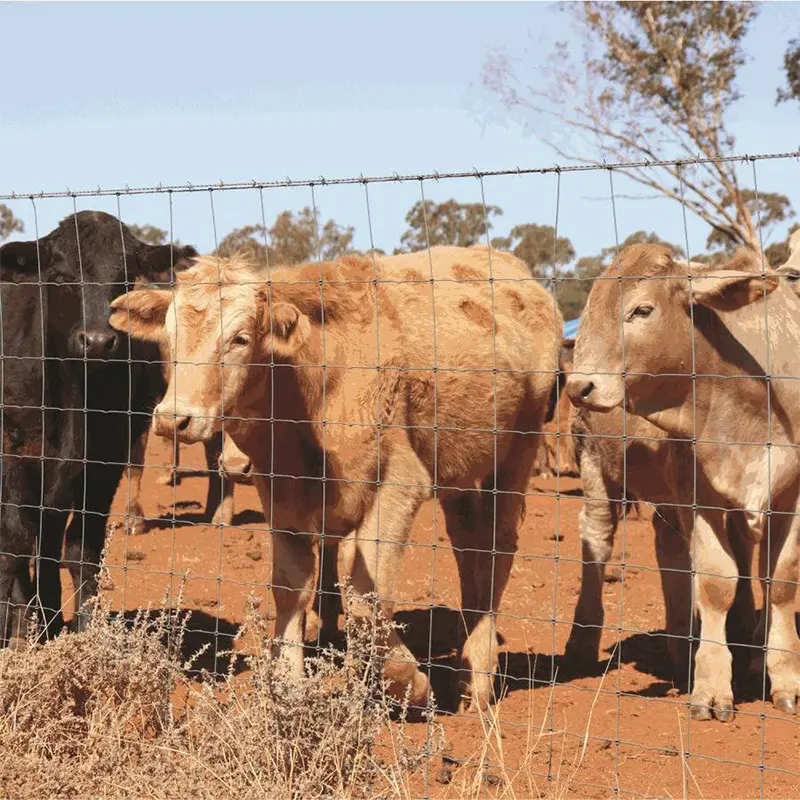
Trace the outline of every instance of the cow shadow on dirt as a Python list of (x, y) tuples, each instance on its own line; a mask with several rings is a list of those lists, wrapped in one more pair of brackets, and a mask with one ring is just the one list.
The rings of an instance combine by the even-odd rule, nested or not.
[[(163, 645), (172, 651), (189, 676), (198, 677), (204, 672), (216, 680), (222, 680), (229, 674), (238, 674), (246, 668), (242, 658), (232, 659), (230, 652), (233, 648), (235, 638), (239, 630), (239, 626), (228, 620), (214, 616), (196, 609), (178, 611), (177, 618), (162, 628), (160, 637)], [(165, 610), (152, 609), (146, 612), (140, 612), (129, 610), (121, 613), (128, 627), (133, 627), (136, 620), (144, 616), (153, 628), (158, 630), (160, 621), (164, 619)], [(178, 649), (173, 650), (178, 639), (178, 632), (184, 620), (183, 634)], [(111, 617), (119, 617), (117, 613)]]
[[(165, 513), (155, 518), (147, 518), (148, 530), (161, 530), (194, 525), (209, 525), (213, 523), (211, 517), (205, 513), (201, 504), (196, 501), (181, 501), (175, 504), (175, 513)], [(249, 509), (245, 509), (235, 515), (230, 526), (225, 525), (226, 529), (262, 524), (266, 524), (266, 520), (262, 512)]]
[[(430, 609), (397, 611), (394, 620), (405, 627), (398, 634), (419, 663), (422, 671), (428, 674), (439, 712), (449, 714), (457, 712), (461, 697), (460, 686), (469, 682), (469, 672), (460, 661), (457, 654), (463, 639), (464, 626), (461, 610), (446, 606), (435, 606)], [(562, 656), (525, 651), (521, 652), (500, 652), (499, 667), (494, 689), (497, 698), (516, 691), (543, 687), (551, 684), (554, 679), (560, 683), (578, 675), (572, 670)], [(592, 669), (592, 674), (602, 674), (607, 661)], [(501, 647), (505, 642), (502, 633), (498, 632), (498, 643)], [(581, 674), (586, 675), (586, 669)]]

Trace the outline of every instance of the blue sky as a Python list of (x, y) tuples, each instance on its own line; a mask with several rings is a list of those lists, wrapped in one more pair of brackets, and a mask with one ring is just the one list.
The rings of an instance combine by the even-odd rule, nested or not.
[[(488, 98), (480, 87), (480, 73), (487, 49), (502, 46), (514, 53), (546, 56), (555, 39), (570, 38), (566, 16), (551, 3), (168, 3), (0, 4), (3, 61), (6, 71), (0, 103), (0, 193), (258, 179), (303, 178), (549, 166), (556, 162), (552, 151), (497, 114), (485, 115)], [(742, 102), (731, 112), (739, 152), (776, 152), (800, 148), (800, 107), (773, 107), (786, 41), (800, 29), (800, 4), (766, 4), (747, 41), (751, 61), (741, 72)], [(558, 226), (583, 256), (615, 242), (606, 174), (563, 176)], [(515, 223), (553, 223), (557, 206), (554, 176), (512, 176), (485, 180), (486, 201), (505, 209), (492, 232), (504, 235)], [(408, 208), (421, 196), (418, 182), (370, 187), (370, 208), (375, 246), (390, 250), (397, 244)], [(683, 242), (681, 207), (667, 200), (618, 200), (617, 221), (620, 239), (642, 227)], [(209, 198), (205, 195), (174, 195), (172, 208), (175, 236), (206, 251), (215, 245)], [(322, 216), (356, 226), (358, 247), (369, 247), (367, 216), (362, 186), (319, 188), (316, 197)], [(249, 191), (214, 193), (216, 236), (262, 219), (259, 194)], [(759, 189), (787, 193), (800, 212), (800, 162), (764, 162), (758, 165)], [(169, 226), (168, 196), (122, 197), (121, 210), (124, 221)], [(425, 184), (426, 197), (478, 202), (481, 186), (471, 178)], [(298, 209), (312, 202), (308, 189), (264, 191), (267, 223), (283, 208)], [(38, 228), (43, 234), (72, 210), (72, 200), (37, 200)], [(31, 233), (35, 229), (29, 200), (9, 203)], [(117, 213), (115, 198), (78, 200), (78, 208), (101, 208)], [(690, 218), (690, 249), (702, 250), (705, 226)]]

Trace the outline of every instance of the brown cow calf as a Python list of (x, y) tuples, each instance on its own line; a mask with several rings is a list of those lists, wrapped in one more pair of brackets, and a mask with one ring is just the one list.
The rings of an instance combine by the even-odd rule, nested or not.
[(621, 407), (657, 426), (671, 436), (693, 443), (697, 467), (690, 494), (683, 490), (685, 504), (677, 508), (682, 530), (691, 531), (696, 603), (701, 618), (702, 636), (695, 659), (692, 705), (696, 719), (732, 719), (731, 656), (726, 643), (726, 619), (734, 601), (738, 561), (725, 524), (725, 510), (742, 509), (750, 537), (760, 545), (760, 568), (768, 613), (767, 664), (775, 706), (794, 714), (800, 690), (800, 642), (795, 625), (800, 529), (800, 454), (796, 446), (800, 410), (800, 300), (776, 273), (760, 274), (760, 261), (743, 253), (725, 268), (703, 269), (674, 262), (667, 248), (657, 245), (627, 247), (591, 288), (575, 347), (575, 370), (566, 383), (574, 404), (603, 413)]
[[(271, 270), (270, 278), (241, 258), (201, 258), (177, 283), (176, 291), (133, 291), (114, 304), (111, 324), (135, 337), (167, 342), (177, 363), (164, 402), (155, 410), (157, 432), (189, 442), (209, 440), (224, 410), (225, 430), (252, 460), (255, 482), (273, 528), (273, 586), (280, 651), (298, 676), (303, 672), (302, 645), (305, 614), (315, 586), (315, 540), (319, 532), (348, 539), (351, 582), (362, 603), (353, 611), (366, 617), (374, 607), (364, 596), (374, 592), (381, 615), (391, 620), (402, 557), (419, 506), (435, 494), (442, 503), (460, 574), (465, 640), (461, 653), (472, 674), (467, 699), (481, 707), (493, 700), (492, 675), (498, 664), (495, 616), (511, 570), (521, 509), (534, 455), (527, 433), (541, 431), (557, 369), (563, 323), (550, 294), (531, 279), (525, 263), (497, 250), (434, 247), (426, 252), (384, 259), (345, 257), (336, 262)], [(393, 631), (385, 673), (398, 693), (410, 685), (412, 704), (425, 704), (429, 681)]]

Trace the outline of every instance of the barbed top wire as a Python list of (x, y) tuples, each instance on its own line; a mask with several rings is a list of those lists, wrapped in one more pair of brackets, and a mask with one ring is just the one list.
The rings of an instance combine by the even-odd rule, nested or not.
[(469, 171), (402, 174), (395, 172), (390, 175), (326, 178), (322, 176), (310, 179), (295, 180), (288, 177), (275, 180), (219, 181), (215, 183), (158, 185), (147, 187), (131, 187), (82, 189), (74, 190), (69, 188), (59, 191), (11, 192), (0, 194), (0, 200), (43, 199), (153, 194), (158, 193), (187, 193), (222, 190), (228, 191), (254, 189), (305, 188), (321, 186), (349, 185), (460, 179), (472, 177), (477, 178), (540, 174), (540, 175), (607, 170), (627, 170), (669, 166), (686, 166), (740, 161), (744, 163), (757, 161), (793, 158), (800, 160), (800, 147), (796, 150), (776, 153), (740, 154), (718, 157), (703, 157), (621, 162), (569, 164), (544, 167), (520, 167), (492, 170), (481, 170), (474, 168)]

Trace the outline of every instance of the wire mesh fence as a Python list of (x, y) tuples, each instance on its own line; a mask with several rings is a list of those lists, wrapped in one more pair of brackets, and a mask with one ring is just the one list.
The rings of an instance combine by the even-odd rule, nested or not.
[[(189, 610), (181, 657), (197, 656), (188, 671), (238, 681), (230, 653), (245, 647), (238, 633), (254, 603), (292, 677), (303, 680), (305, 656), (332, 645), (347, 650), (346, 619), (394, 618), (402, 629), (376, 628), (384, 656), (373, 673), (416, 719), (411, 735), (422, 752), (402, 789), (407, 795), (792, 796), (800, 792), (797, 758), (800, 655), (796, 616), (800, 463), (795, 434), (800, 372), (800, 303), (794, 289), (800, 266), (767, 264), (758, 213), (758, 171), (765, 163), (796, 176), (799, 153), (731, 157), (754, 188), (757, 237), (747, 249), (701, 264), (685, 206), (675, 205), (671, 226), (683, 236), (678, 248), (652, 243), (621, 247), (628, 235), (617, 187), (630, 165), (137, 188), (0, 195), (34, 235), (2, 246), (2, 502), (0, 512), (0, 632), (8, 648), (27, 650), (31, 620), (42, 639), (87, 626), (94, 595), (122, 616), (149, 605)], [(467, 247), (441, 245), (423, 220), (426, 248), (387, 256), (377, 249), (388, 223), (381, 213), (393, 191), (422, 204), (442, 185), (457, 186), (483, 211), (483, 238)], [(547, 191), (553, 199), (553, 258), (539, 273), (491, 242), (488, 210), (512, 184), (515, 191)], [(560, 268), (556, 247), (576, 192), (603, 191), (615, 257), (602, 274), (586, 277)], [(299, 201), (313, 212), (316, 257), (301, 265), (271, 264), (266, 212)], [(360, 252), (330, 258), (319, 238), (320, 198), (335, 205), (339, 190), (356, 197), (364, 234)], [(264, 237), (254, 253), (220, 253), (221, 233), (245, 205)], [(574, 338), (566, 339), (559, 303), (565, 285), (592, 284)], [(125, 223), (148, 204), (168, 243), (146, 244)], [(203, 256), (182, 240), (189, 217), (209, 226)], [(635, 164), (690, 173), (712, 160)]]

